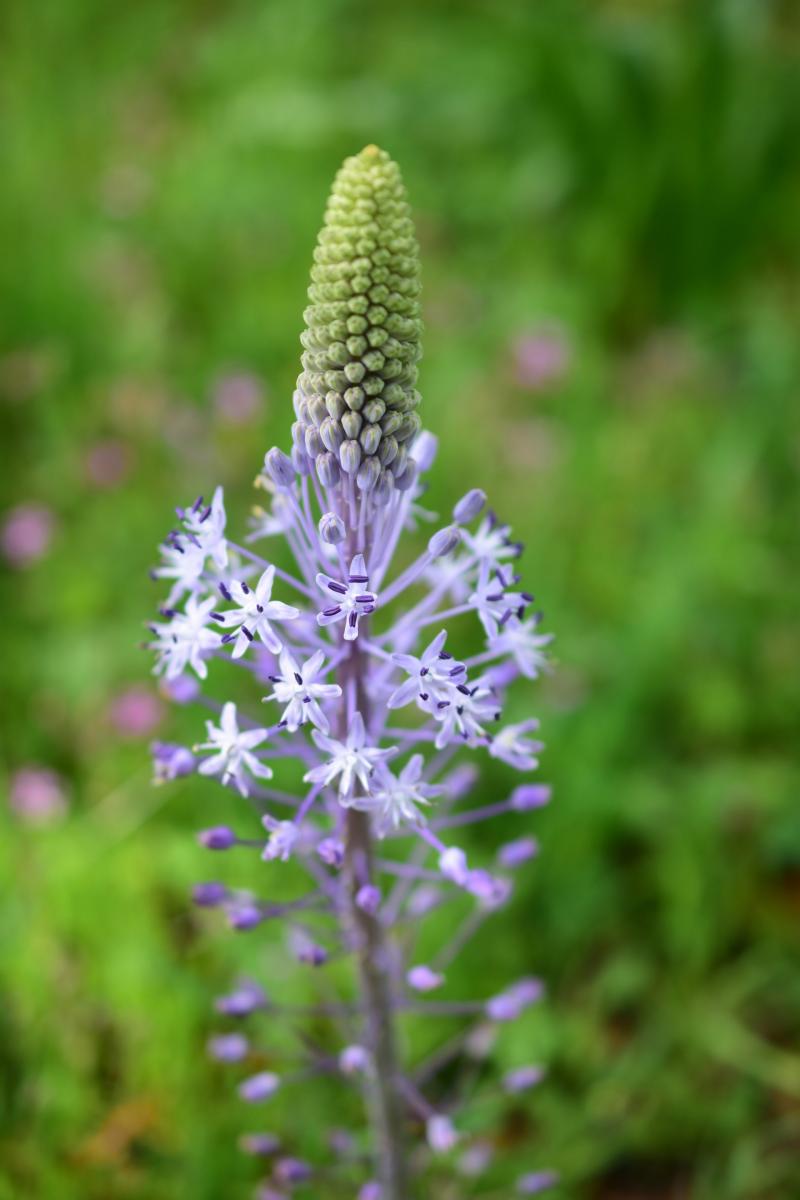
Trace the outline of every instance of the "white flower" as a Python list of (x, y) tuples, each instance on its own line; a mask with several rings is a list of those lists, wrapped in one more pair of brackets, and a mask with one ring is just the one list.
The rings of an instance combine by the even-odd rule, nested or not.
[(174, 612), (168, 623), (154, 623), (151, 628), (157, 639), (150, 645), (159, 653), (153, 673), (165, 675), (166, 679), (173, 680), (182, 674), (187, 667), (191, 667), (200, 678), (207, 678), (207, 667), (203, 657), (221, 645), (219, 635), (207, 625), (215, 603), (214, 596), (200, 602), (194, 594), (187, 601), (184, 612)]
[(284, 862), (288, 861), (300, 833), (294, 822), (285, 820), (279, 820), (267, 814), (262, 819), (262, 823), (270, 835), (262, 855), (263, 860), (273, 860), (277, 858)]
[(359, 622), (360, 617), (372, 613), (377, 605), (377, 595), (369, 590), (369, 579), (363, 554), (357, 554), (352, 558), (346, 582), (335, 579), (323, 573), (318, 573), (316, 577), (317, 585), (324, 591), (329, 592), (334, 603), (317, 614), (317, 621), (320, 626), (326, 626), (341, 620), (345, 622), (344, 639), (350, 641), (357, 639)]
[(299, 667), (289, 650), (285, 647), (280, 651), (279, 662), (281, 674), (269, 677), (275, 688), (265, 700), (275, 700), (286, 706), (280, 721), (291, 733), (308, 720), (323, 732), (329, 732), (329, 721), (320, 705), (319, 700), (336, 698), (342, 694), (340, 685), (316, 682), (322, 670), (324, 661), (324, 651), (318, 650)]
[(265, 780), (272, 778), (273, 771), (251, 752), (268, 738), (268, 730), (263, 728), (246, 731), (239, 731), (237, 720), (236, 705), (228, 701), (222, 708), (220, 724), (217, 728), (210, 720), (206, 722), (208, 740), (194, 749), (213, 751), (212, 757), (202, 761), (197, 769), (204, 775), (221, 775), (223, 784), (232, 779), (243, 796), (248, 795), (246, 774)]
[(392, 654), (393, 662), (408, 674), (409, 678), (391, 693), (387, 701), (387, 708), (394, 709), (403, 707), (415, 699), (424, 711), (433, 711), (438, 702), (452, 699), (455, 688), (466, 680), (466, 669), (463, 663), (455, 661), (443, 648), (448, 634), (443, 629), (433, 640), (419, 657), (408, 654)]
[(278, 492), (272, 499), (270, 512), (265, 510), (259, 506), (253, 508), (250, 520), (250, 533), (246, 536), (245, 541), (251, 543), (267, 537), (285, 534), (294, 525), (294, 516), (290, 503), (284, 494)]
[(505, 561), (520, 556), (522, 546), (510, 539), (510, 526), (499, 524), (494, 514), (490, 512), (473, 533), (465, 529), (463, 533), (464, 542), (479, 561), (487, 563), (492, 570)]
[(224, 569), (228, 562), (227, 544), (224, 534), (226, 520), (222, 487), (217, 487), (211, 505), (205, 506), (200, 496), (189, 510), (177, 509), (182, 528), (171, 532), (160, 548), (162, 563), (152, 571), (152, 577), (170, 579), (174, 581), (166, 603), (171, 606), (187, 592), (197, 592), (201, 582), (207, 559), (211, 558), (218, 570)]
[(221, 486), (216, 488), (210, 505), (204, 507), (201, 496), (189, 511), (179, 511), (184, 528), (189, 539), (206, 557), (210, 557), (218, 570), (223, 570), (227, 564), (227, 544), (225, 536), (226, 515), (224, 505), (224, 494)]
[(494, 652), (512, 657), (522, 675), (534, 680), (548, 663), (543, 649), (553, 641), (551, 634), (536, 634), (538, 620), (533, 618), (523, 621), (512, 618), (499, 631), (497, 635), (489, 638), (489, 648)]
[(468, 603), (475, 608), (488, 636), (495, 637), (507, 622), (514, 616), (521, 620), (524, 615), (525, 606), (533, 600), (531, 594), (508, 591), (509, 586), (517, 580), (507, 568), (492, 567), (488, 560), (482, 560), (477, 588), (468, 598)]
[(453, 700), (439, 702), (431, 711), (440, 726), (435, 742), (436, 749), (441, 749), (455, 740), (461, 740), (472, 748), (480, 744), (488, 738), (483, 722), (494, 722), (499, 718), (500, 708), (494, 693), (479, 680), (475, 685), (460, 684), (455, 690)]
[(421, 779), (424, 760), (422, 755), (417, 754), (412, 756), (397, 778), (385, 767), (374, 777), (380, 781), (371, 796), (357, 798), (353, 806), (369, 812), (373, 815), (375, 833), (382, 839), (388, 833), (397, 829), (404, 821), (417, 825), (424, 824), (424, 818), (417, 808), (418, 805), (429, 805), (429, 799), (442, 791), (441, 787), (424, 784)]
[(539, 762), (535, 756), (542, 748), (542, 743), (526, 738), (526, 734), (538, 728), (539, 724), (536, 719), (530, 719), (521, 723), (507, 726), (491, 739), (489, 746), (489, 752), (492, 757), (499, 759), (520, 770), (534, 770)]
[(194, 544), (174, 533), (159, 547), (162, 559), (162, 563), (151, 571), (152, 577), (174, 580), (166, 602), (168, 606), (175, 604), (186, 592), (194, 593), (200, 585), (205, 565), (205, 554)]
[(397, 748), (381, 749), (366, 746), (366, 733), (361, 713), (355, 712), (345, 742), (334, 739), (315, 729), (312, 733), (312, 737), (317, 746), (329, 756), (328, 761), (310, 770), (304, 777), (305, 782), (320, 783), (328, 787), (338, 776), (339, 780), (338, 788), (341, 802), (346, 807), (350, 806), (353, 786), (356, 779), (366, 793), (369, 788), (370, 777), (376, 764), (389, 758), (397, 752)]
[(229, 587), (222, 585), (220, 590), (226, 598), (238, 606), (220, 613), (217, 618), (225, 628), (238, 627), (238, 634), (225, 634), (223, 642), (234, 642), (232, 657), (239, 658), (244, 654), (249, 644), (258, 636), (271, 652), (278, 653), (282, 644), (270, 625), (271, 621), (283, 622), (295, 619), (300, 615), (298, 609), (279, 601), (270, 600), (274, 582), (275, 568), (271, 565), (266, 568), (254, 589), (242, 581), (233, 582)]

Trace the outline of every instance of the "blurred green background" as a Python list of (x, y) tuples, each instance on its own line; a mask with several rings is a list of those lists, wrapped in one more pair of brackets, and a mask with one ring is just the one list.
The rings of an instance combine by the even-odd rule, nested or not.
[[(286, 443), (308, 266), (329, 183), (342, 157), (376, 140), (401, 163), (418, 221), (425, 262), (424, 419), (442, 441), (431, 506), (443, 509), (478, 482), (527, 543), (526, 576), (557, 635), (558, 671), (515, 705), (542, 716), (555, 803), (535, 819), (544, 852), (506, 919), (496, 923), (480, 984), (498, 986), (520, 966), (549, 980), (549, 1002), (502, 1053), (549, 1060), (552, 1075), (534, 1098), (496, 1113), (502, 1170), (553, 1164), (564, 1174), (559, 1196), (605, 1200), (789, 1200), (800, 1195), (800, 939), (800, 810), (796, 800), (800, 646), (797, 576), (800, 186), (800, 12), (789, 0), (440, 2), (370, 5), (341, 0), (145, 0), (119, 7), (96, 0), (7, 0), (1, 10), (0, 306), (3, 804), (0, 813), (0, 1196), (68, 1200), (215, 1200), (249, 1195), (255, 1171), (234, 1146), (242, 1115), (226, 1075), (204, 1057), (213, 999), (255, 947), (189, 910), (190, 883), (217, 873), (192, 832), (226, 816), (209, 784), (150, 788), (147, 741), (190, 727), (165, 709), (138, 646), (156, 597), (147, 572), (175, 505), (224, 481), (234, 517), (245, 518), (264, 448)], [(316, 1141), (310, 1098), (294, 1149)]]

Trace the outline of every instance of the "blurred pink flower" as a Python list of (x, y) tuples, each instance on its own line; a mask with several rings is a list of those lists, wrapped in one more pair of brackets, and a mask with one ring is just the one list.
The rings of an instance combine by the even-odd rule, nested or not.
[(540, 388), (563, 377), (569, 367), (571, 355), (571, 348), (564, 332), (554, 325), (531, 331), (521, 335), (514, 341), (513, 350), (516, 379), (521, 386), (534, 389)]
[(121, 441), (114, 439), (106, 439), (96, 443), (87, 450), (84, 462), (86, 476), (89, 482), (100, 489), (112, 489), (122, 482), (127, 474), (130, 466), (130, 458), (126, 447)]
[(262, 405), (263, 397), (263, 387), (256, 375), (246, 371), (229, 372), (221, 377), (215, 382), (213, 399), (215, 410), (218, 418), (225, 423), (232, 425), (245, 425), (254, 418)]
[(0, 533), (0, 543), (4, 557), (11, 566), (17, 568), (24, 568), (34, 563), (45, 555), (50, 545), (54, 524), (52, 512), (46, 506), (35, 503), (26, 503), (15, 507), (6, 514)]
[(59, 816), (65, 811), (67, 803), (63, 783), (60, 777), (51, 769), (35, 765), (27, 765), (18, 769), (11, 777), (9, 793), (9, 805), (19, 817), (32, 824), (43, 824)]
[(114, 698), (110, 705), (109, 714), (112, 725), (122, 736), (138, 737), (150, 734), (159, 724), (162, 718), (162, 706), (156, 695), (146, 688), (135, 686), (124, 691)]

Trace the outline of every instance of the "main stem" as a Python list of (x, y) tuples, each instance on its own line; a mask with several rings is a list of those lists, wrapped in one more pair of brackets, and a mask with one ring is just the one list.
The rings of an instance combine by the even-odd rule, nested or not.
[[(350, 808), (346, 814), (345, 866), (349, 918), (358, 964), (362, 1006), (365, 1014), (367, 1043), (372, 1061), (368, 1081), (368, 1101), (375, 1140), (378, 1177), (381, 1187), (381, 1200), (409, 1200), (408, 1172), (403, 1133), (404, 1118), (391, 991), (391, 953), (381, 921), (358, 906), (356, 899), (358, 890), (373, 878), (373, 850), (369, 814)], [(349, 688), (355, 687), (358, 709), (369, 728), (368, 698), (364, 681), (365, 661), (356, 641), (351, 644), (351, 652), (341, 665), (343, 695), (347, 697)], [(347, 725), (347, 706), (342, 704), (343, 736)]]

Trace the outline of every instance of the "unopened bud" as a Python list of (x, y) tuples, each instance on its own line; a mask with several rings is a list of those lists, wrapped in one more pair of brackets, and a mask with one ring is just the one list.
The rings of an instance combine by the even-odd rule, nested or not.
[(380, 478), (381, 472), (380, 464), (377, 458), (373, 456), (365, 459), (362, 463), (357, 474), (357, 483), (362, 492), (369, 492), (374, 488)]
[(461, 540), (461, 534), (457, 527), (450, 526), (436, 532), (430, 539), (428, 543), (428, 551), (434, 559), (445, 556), (453, 551)]
[(401, 491), (407, 491), (413, 486), (416, 480), (418, 468), (416, 463), (413, 459), (409, 459), (406, 464), (405, 469), (399, 477), (395, 475), (395, 486)]
[(354, 475), (357, 471), (361, 461), (362, 452), (359, 442), (351, 439), (344, 442), (340, 448), (339, 453), (339, 460), (343, 471), (349, 475)]
[(334, 454), (328, 452), (318, 456), (315, 461), (316, 471), (321, 484), (325, 487), (330, 488), (334, 487), (338, 484), (340, 477), (340, 471), (338, 462)]
[(343, 521), (336, 513), (328, 512), (321, 517), (318, 526), (319, 532), (322, 540), (328, 544), (334, 545), (342, 542), (346, 536), (346, 529)]
[(464, 524), (471, 522), (482, 510), (486, 502), (486, 495), (482, 490), (475, 488), (466, 493), (453, 509), (453, 517), (455, 521)]
[(267, 473), (276, 485), (283, 487), (289, 487), (294, 481), (296, 472), (291, 460), (286, 454), (274, 446), (265, 456), (264, 465)]

